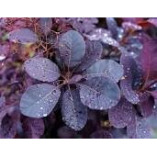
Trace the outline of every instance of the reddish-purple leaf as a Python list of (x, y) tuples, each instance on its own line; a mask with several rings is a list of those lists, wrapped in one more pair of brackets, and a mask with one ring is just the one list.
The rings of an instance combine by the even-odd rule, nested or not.
[(99, 130), (94, 132), (89, 136), (92, 138), (113, 138), (113, 135), (109, 132), (111, 131), (103, 130)]
[(67, 126), (62, 126), (64, 127), (59, 128), (57, 132), (58, 137), (61, 138), (76, 138), (77, 136), (77, 132), (74, 130), (73, 130)]
[(149, 36), (145, 35), (144, 35), (142, 39), (143, 41), (143, 49), (140, 56), (142, 68), (144, 74), (145, 84), (146, 84), (148, 80), (150, 80), (157, 79), (157, 67), (156, 69), (157, 65), (157, 40), (155, 39), (151, 39)]
[(24, 67), (27, 73), (33, 78), (41, 81), (48, 82), (52, 82), (56, 80), (60, 77), (60, 71), (57, 65), (50, 60), (46, 58), (40, 57), (36, 57), (29, 59), (24, 63)]
[(20, 113), (16, 110), (12, 111), (11, 113), (9, 113), (4, 116), (0, 126), (0, 138), (14, 138), (17, 133), (17, 126), (20, 119)]
[(39, 138), (44, 134), (44, 130), (45, 128), (43, 119), (26, 118), (25, 118), (24, 117), (23, 124), (23, 129), (25, 137), (30, 138)]
[(147, 21), (157, 27), (157, 18), (149, 18)]
[(80, 90), (80, 96), (82, 103), (92, 109), (101, 110), (105, 110), (110, 108), (114, 106), (119, 102), (121, 95), (118, 85), (114, 83), (114, 82), (107, 78), (103, 77), (95, 77), (79, 84)]
[(147, 117), (151, 115), (153, 111), (154, 101), (153, 97), (148, 93), (142, 93), (140, 96), (139, 109), (140, 107), (141, 113), (144, 117)]
[(135, 112), (133, 108), (133, 105), (124, 98), (121, 98), (120, 102), (118, 103), (119, 104), (109, 110), (108, 114), (109, 118), (109, 120), (111, 124), (112, 125), (117, 128), (123, 128), (127, 126), (131, 121), (134, 117), (135, 116)]
[(157, 90), (153, 91), (151, 91), (150, 93), (156, 100), (157, 98)]

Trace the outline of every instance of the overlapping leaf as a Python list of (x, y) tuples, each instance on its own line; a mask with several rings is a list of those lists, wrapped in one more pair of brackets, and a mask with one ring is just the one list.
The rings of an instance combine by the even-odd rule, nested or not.
[(19, 123), (20, 118), (20, 114), (21, 113), (17, 112), (17, 110), (13, 110), (15, 111), (12, 111), (12, 113), (9, 113), (5, 114), (2, 120), (0, 127), (0, 138), (15, 138), (15, 137), (17, 133), (18, 121)]
[(112, 60), (103, 59), (98, 61), (85, 71), (85, 75), (88, 79), (89, 78), (100, 76), (108, 77), (109, 78), (115, 82), (118, 82), (121, 78), (123, 75), (123, 66)]
[(117, 128), (123, 128), (127, 126), (132, 120), (134, 118), (135, 114), (132, 104), (128, 102), (125, 98), (121, 98), (120, 102), (118, 103), (119, 104), (109, 110), (108, 114), (109, 118), (109, 120), (111, 124), (112, 125)]
[(107, 78), (103, 77), (95, 77), (93, 78), (88, 80), (80, 84), (79, 83), (80, 91), (80, 96), (82, 103), (92, 109), (101, 110), (105, 110), (111, 108), (117, 104), (119, 102), (120, 98), (120, 91), (118, 85), (114, 83), (114, 82)]
[(133, 138), (149, 138), (150, 136), (150, 129), (147, 123), (146, 124), (146, 119), (139, 117), (136, 116), (127, 127), (127, 133), (128, 137)]
[(100, 59), (102, 54), (103, 48), (100, 42), (96, 41), (87, 41), (86, 44), (86, 51), (85, 56), (84, 56), (80, 66), (78, 67), (77, 71), (83, 71), (89, 67), (93, 64), (98, 60)]
[(59, 52), (60, 56), (66, 65), (70, 67), (73, 67), (81, 63), (81, 61), (85, 54), (85, 42), (82, 36), (77, 31), (71, 30), (61, 35), (59, 42)]
[(39, 138), (44, 134), (44, 130), (45, 128), (43, 119), (28, 118), (24, 118), (23, 124), (23, 128), (25, 136), (25, 137), (30, 138)]
[(121, 89), (126, 99), (130, 102), (134, 104), (136, 104), (140, 101), (139, 96), (136, 91), (140, 85), (141, 81), (141, 72), (138, 68), (138, 67), (135, 61), (131, 56), (126, 56), (125, 54), (121, 56), (121, 64), (123, 65), (124, 71), (124, 76), (120, 83), (121, 87)]
[(153, 111), (154, 102), (154, 98), (148, 93), (142, 93), (140, 96), (139, 109), (140, 107), (141, 114), (145, 117), (147, 117), (151, 115)]

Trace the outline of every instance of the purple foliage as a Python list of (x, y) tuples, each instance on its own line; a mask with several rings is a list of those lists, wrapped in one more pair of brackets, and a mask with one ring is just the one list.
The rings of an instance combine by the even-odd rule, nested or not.
[(157, 129), (157, 67), (157, 39), (155, 33), (157, 30), (157, 19), (153, 18), (148, 19), (140, 18), (57, 18), (0, 18), (0, 39), (1, 43), (0, 48), (0, 138), (98, 138), (150, 138), (152, 129)]

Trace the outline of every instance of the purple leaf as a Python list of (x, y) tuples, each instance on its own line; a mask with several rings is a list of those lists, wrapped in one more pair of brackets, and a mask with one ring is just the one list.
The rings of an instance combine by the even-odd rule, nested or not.
[(121, 89), (126, 99), (130, 102), (134, 104), (136, 104), (140, 101), (139, 96), (136, 91), (137, 90), (133, 90), (139, 87), (137, 86), (139, 86), (141, 82), (141, 78), (140, 73), (142, 72), (140, 72), (136, 63), (134, 59), (130, 56), (122, 55), (121, 58), (121, 64), (123, 65), (124, 71), (124, 77), (122, 78), (120, 83)]
[(150, 129), (146, 122), (146, 120), (139, 117), (135, 117), (130, 123), (127, 127), (127, 133), (128, 137), (133, 138), (149, 138), (150, 136)]
[(4, 106), (4, 105), (6, 101), (5, 97), (3, 96), (1, 97), (0, 98), (0, 107)]
[(70, 79), (68, 83), (71, 84), (75, 84), (82, 80), (83, 76), (79, 74), (78, 74), (76, 75), (75, 75)]
[(108, 114), (109, 118), (109, 120), (111, 124), (112, 125), (117, 128), (123, 128), (127, 126), (131, 121), (134, 117), (134, 113), (135, 115), (132, 104), (129, 102), (124, 98), (122, 98), (118, 104), (119, 105), (117, 105), (109, 110)]
[(28, 88), (22, 96), (20, 103), (20, 109), (22, 114), (29, 117), (34, 118), (40, 118), (45, 117), (50, 114), (53, 109), (57, 103), (60, 96), (60, 91), (57, 86), (46, 84), (36, 84), (38, 85), (33, 85), (29, 87)]
[(118, 28), (116, 20), (113, 18), (106, 18), (106, 20), (107, 26), (111, 33), (114, 39), (115, 38), (116, 40), (118, 33)]
[(40, 57), (36, 57), (29, 59), (24, 63), (24, 67), (27, 73), (33, 78), (41, 81), (48, 82), (52, 82), (56, 80), (60, 77), (60, 71), (57, 65), (50, 60), (46, 58)]
[(141, 114), (145, 117), (147, 117), (151, 115), (153, 111), (154, 101), (153, 97), (148, 93), (142, 93), (142, 95), (140, 95), (140, 100), (139, 105), (141, 112)]
[(102, 54), (103, 48), (101, 43), (97, 41), (87, 41), (86, 44), (86, 52), (84, 57), (82, 61), (80, 66), (79, 66), (77, 70), (82, 71), (83, 71), (89, 67), (93, 64), (98, 60), (100, 59)]
[(61, 138), (76, 138), (77, 136), (77, 132), (66, 126), (62, 126), (64, 127), (59, 128), (57, 132), (58, 137)]
[(79, 91), (77, 90), (68, 90), (63, 94), (62, 101), (62, 109), (61, 107), (62, 113), (63, 121), (71, 128), (77, 131), (81, 130), (85, 125), (87, 121), (87, 108), (81, 103), (79, 95)]
[(24, 133), (27, 138), (39, 138), (44, 134), (44, 130), (45, 128), (43, 119), (26, 118), (25, 118), (24, 117), (23, 125), (23, 129)]
[(80, 90), (80, 96), (82, 103), (92, 109), (101, 110), (105, 110), (110, 108), (114, 106), (119, 102), (120, 98), (120, 91), (118, 85), (113, 82), (107, 78), (103, 77), (95, 77), (91, 79), (86, 81), (81, 84), (79, 84)]
[(157, 18), (152, 18), (148, 19), (148, 22), (152, 24), (157, 27)]
[(102, 76), (107, 77), (114, 81), (115, 83), (119, 81), (122, 78), (123, 74), (123, 66), (112, 60), (103, 59), (98, 61), (85, 71), (84, 73), (87, 78), (97, 77), (98, 76)]
[(17, 29), (10, 32), (9, 31), (8, 38), (9, 40), (13, 42), (25, 44), (34, 43), (38, 42), (38, 38), (36, 34), (32, 31), (30, 29), (24, 28), (20, 28), (22, 29)]
[(17, 125), (20, 119), (20, 115), (19, 112), (18, 113), (15, 109), (12, 113), (9, 113), (4, 116), (2, 122), (1, 121), (0, 132), (0, 138), (14, 138), (17, 132)]
[(62, 35), (61, 36), (59, 42), (59, 52), (60, 56), (66, 65), (70, 67), (73, 67), (81, 63), (81, 61), (85, 54), (85, 42), (82, 36), (77, 31), (71, 30), (67, 32)]
[(157, 90), (155, 91), (151, 91), (150, 93), (156, 100), (157, 98)]
[(144, 75), (145, 83), (149, 80), (157, 79), (157, 67), (156, 69), (157, 65), (157, 40), (153, 39), (152, 39), (149, 37), (145, 35), (144, 35), (142, 39), (143, 41), (143, 49), (141, 53), (140, 60), (141, 58), (141, 63)]
[(40, 18), (39, 23), (42, 31), (45, 35), (49, 35), (47, 34), (50, 33), (52, 26), (52, 19), (50, 18)]
[(113, 138), (112, 134), (108, 131), (106, 130), (99, 130), (94, 132), (89, 136), (92, 138)]

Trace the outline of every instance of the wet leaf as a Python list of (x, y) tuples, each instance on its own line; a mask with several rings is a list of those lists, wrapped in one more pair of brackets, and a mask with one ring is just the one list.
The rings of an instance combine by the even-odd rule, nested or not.
[(150, 138), (150, 129), (146, 122), (146, 119), (142, 118), (136, 116), (127, 127), (127, 133), (128, 137), (133, 138)]
[(95, 77), (91, 79), (81, 83), (80, 85), (79, 83), (80, 91), (80, 96), (82, 103), (86, 106), (87, 106), (92, 109), (101, 110), (105, 110), (110, 108), (118, 104), (118, 103), (120, 99), (121, 94), (120, 93), (119, 87), (114, 82), (107, 78), (103, 77)]
[(36, 34), (32, 31), (30, 29), (24, 28), (20, 28), (22, 29), (17, 29), (10, 32), (9, 31), (8, 38), (9, 40), (13, 42), (24, 44), (28, 44), (33, 43), (31, 44), (38, 42), (38, 38)]
[(85, 125), (87, 121), (87, 108), (83, 105), (81, 101), (80, 102), (79, 91), (77, 90), (68, 90), (63, 94), (62, 101), (62, 114), (63, 120), (66, 124), (67, 125), (71, 128), (77, 131), (81, 130)]
[(123, 66), (124, 71), (124, 75), (123, 78), (122, 78), (120, 83), (121, 89), (126, 99), (130, 102), (134, 104), (136, 104), (140, 101), (139, 96), (136, 91), (141, 84), (140, 85), (141, 81), (141, 72), (138, 68), (138, 66), (135, 61), (131, 56), (122, 55), (121, 58), (121, 63)]
[(61, 36), (59, 42), (59, 52), (60, 56), (66, 65), (70, 67), (73, 67), (81, 63), (81, 61), (85, 54), (85, 42), (82, 36), (77, 31), (71, 30), (67, 32), (62, 35)]
[(57, 103), (60, 96), (60, 91), (57, 86), (46, 84), (38, 84), (36, 85), (35, 85), (28, 87), (24, 94), (22, 96), (20, 103), (20, 109), (22, 114), (29, 117), (34, 118), (40, 118), (45, 117), (50, 114), (53, 109)]
[(41, 81), (48, 82), (52, 82), (56, 80), (60, 77), (60, 71), (57, 65), (50, 60), (46, 58), (40, 57), (36, 57), (29, 59), (24, 63), (24, 67), (27, 73), (33, 78)]
[(109, 78), (115, 82), (117, 82), (122, 78), (123, 74), (123, 66), (112, 60), (107, 59), (103, 59), (98, 61), (85, 71), (85, 75), (88, 79), (89, 78), (100, 76), (108, 77)]
[(101, 43), (97, 41), (87, 41), (86, 44), (86, 51), (85, 56), (84, 56), (80, 66), (79, 66), (77, 70), (79, 71), (83, 71), (89, 67), (93, 64), (98, 60), (101, 58), (101, 53), (102, 55), (103, 48)]
[(129, 102), (124, 98), (122, 98), (118, 104), (119, 105), (117, 105), (109, 110), (108, 114), (109, 118), (109, 120), (111, 124), (112, 125), (117, 128), (123, 128), (127, 126), (131, 121), (134, 118), (135, 112), (134, 112), (132, 104)]

